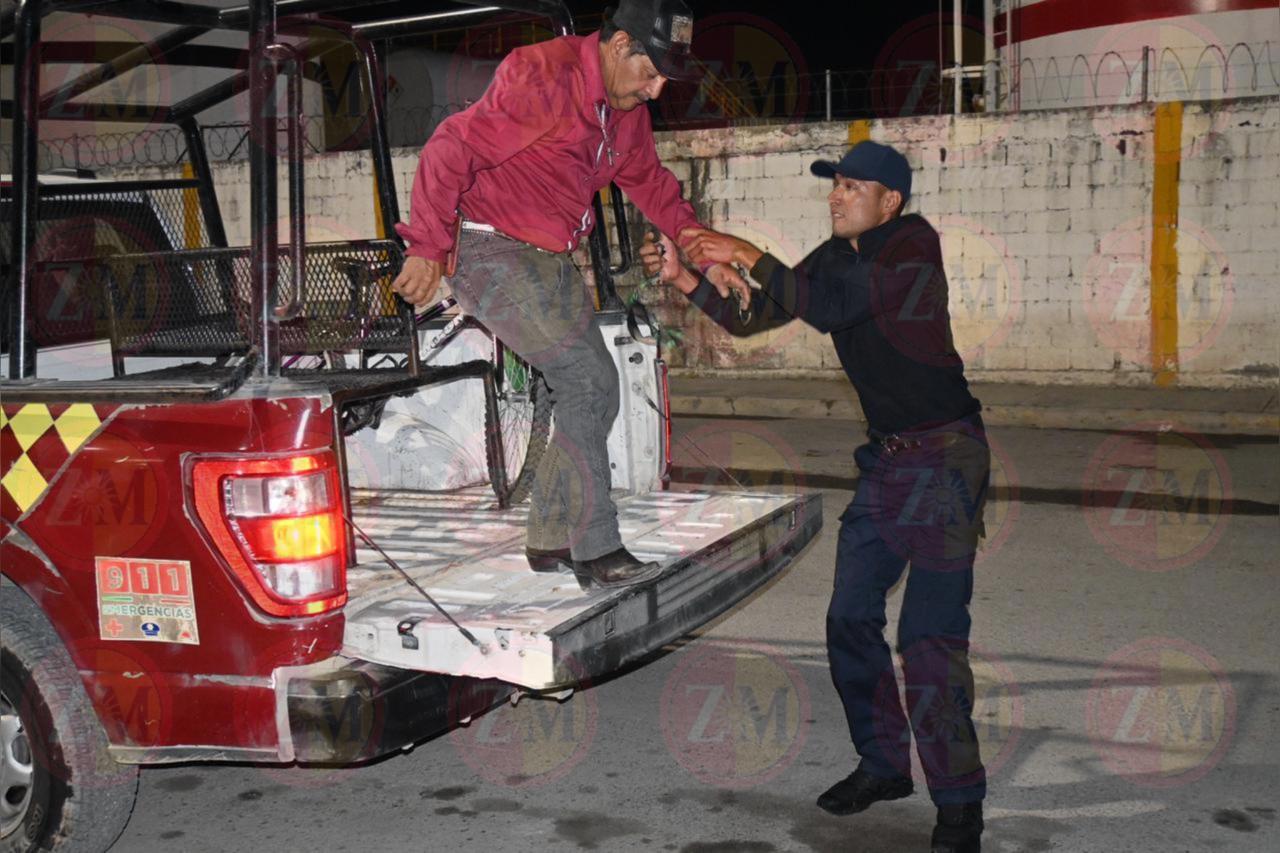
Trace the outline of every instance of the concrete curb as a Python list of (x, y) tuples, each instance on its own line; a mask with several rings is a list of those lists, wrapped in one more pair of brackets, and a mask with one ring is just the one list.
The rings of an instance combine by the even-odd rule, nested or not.
[[(1280, 435), (1280, 415), (1260, 412), (1213, 412), (1189, 410), (1031, 406), (994, 403), (984, 406), (983, 419), (989, 426), (1010, 426), (1049, 429), (1106, 430), (1136, 428), (1154, 432), (1173, 426), (1198, 433), (1221, 434)], [(710, 395), (682, 395), (677, 388), (673, 389), (672, 412), (678, 416), (758, 417), (815, 419), (824, 418), (863, 422), (862, 412), (853, 400), (832, 398), (771, 398), (752, 396)]]

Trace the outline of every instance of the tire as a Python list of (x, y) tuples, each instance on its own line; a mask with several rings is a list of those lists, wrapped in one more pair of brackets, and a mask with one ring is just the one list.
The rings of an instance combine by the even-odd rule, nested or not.
[(498, 346), (494, 378), (497, 400), (495, 425), (492, 413), (486, 408), (486, 458), (491, 482), (501, 505), (506, 506), (522, 502), (528, 498), (539, 462), (544, 454), (550, 437), (552, 420), (552, 401), (544, 379), (540, 372), (530, 366), (509, 349)]
[(137, 794), (139, 774), (137, 766), (118, 764), (107, 754), (107, 740), (68, 652), (44, 615), (23, 591), (7, 580), (0, 580), (0, 763), (0, 853), (27, 853), (38, 850), (54, 850), (69, 853), (103, 853), (117, 840), (129, 820)]

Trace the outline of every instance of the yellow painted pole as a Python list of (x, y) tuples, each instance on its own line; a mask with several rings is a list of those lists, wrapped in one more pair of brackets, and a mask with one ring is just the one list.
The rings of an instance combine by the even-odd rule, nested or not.
[[(183, 230), (184, 246), (189, 249), (202, 248), (201, 242), (201, 218), (198, 193), (197, 189), (185, 189), (182, 196)], [(195, 179), (195, 174), (194, 168), (190, 162), (184, 162), (182, 168), (182, 178), (187, 179)]]
[(387, 235), (383, 220), (380, 198), (378, 178), (375, 173), (372, 183), (374, 214), (377, 239), (386, 239)]
[(854, 120), (849, 123), (848, 130), (848, 142), (851, 146), (863, 141), (870, 139), (870, 132), (871, 124), (870, 120)]
[[(375, 173), (372, 180), (373, 202), (373, 212), (377, 239), (386, 239), (387, 235), (383, 219), (377, 174)], [(394, 292), (390, 288), (391, 278), (381, 283), (382, 303), (383, 314), (394, 316), (397, 310)]]
[(1157, 103), (1155, 110), (1150, 294), (1151, 316), (1151, 358), (1153, 381), (1158, 387), (1176, 384), (1179, 367), (1178, 358), (1178, 303), (1177, 299), (1178, 265), (1177, 245), (1181, 143), (1183, 106), (1181, 102)]

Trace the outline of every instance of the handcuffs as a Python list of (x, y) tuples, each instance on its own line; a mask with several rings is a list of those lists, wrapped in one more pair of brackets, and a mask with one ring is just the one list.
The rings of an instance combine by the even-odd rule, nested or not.
[[(745, 307), (740, 299), (734, 300), (738, 315), (739, 321), (744, 325), (749, 323), (752, 318), (752, 307), (749, 300)], [(747, 277), (747, 272), (737, 265), (731, 265), (741, 278), (745, 281)], [(662, 241), (658, 241), (657, 245), (660, 256), (665, 259), (666, 255), (666, 249), (665, 245)]]

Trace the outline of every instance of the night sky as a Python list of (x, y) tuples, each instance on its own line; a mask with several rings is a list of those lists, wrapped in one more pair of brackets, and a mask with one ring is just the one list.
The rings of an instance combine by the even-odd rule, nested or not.
[[(686, 0), (699, 20), (725, 15), (754, 16), (773, 22), (797, 44), (811, 69), (840, 68), (871, 68), (888, 40), (906, 24), (923, 16), (938, 17), (938, 0), (902, 0), (898, 2), (830, 3), (793, 3), (759, 0)], [(598, 14), (602, 8), (601, 3), (570, 0), (567, 4), (576, 16)], [(965, 13), (981, 19), (982, 3), (965, 0)], [(953, 0), (944, 0), (944, 12), (949, 16)], [(778, 13), (785, 10), (785, 17)]]
[[(705, 65), (711, 85), (672, 84), (651, 109), (657, 129), (721, 126), (759, 121), (784, 122), (824, 119), (828, 90), (834, 119), (904, 116), (950, 111), (952, 95), (941, 86), (938, 71), (940, 49), (946, 64), (952, 63), (951, 0), (942, 0), (943, 22), (939, 21), (939, 0), (902, 0), (894, 3), (828, 4), (779, 2), (775, 0), (692, 0), (695, 22), (693, 51)], [(467, 55), (479, 61), (496, 61), (520, 43), (548, 37), (550, 31), (518, 22), (536, 20), (518, 14), (490, 19), (477, 26), (449, 24), (430, 35), (400, 37), (395, 43), (419, 45), (431, 51)], [(965, 0), (965, 62), (982, 61), (982, 0)], [(589, 33), (599, 28), (605, 5), (597, 0), (567, 0), (579, 33)], [(353, 19), (382, 18), (423, 12), (411, 3), (392, 3), (350, 9)], [(833, 71), (829, 86), (825, 72)]]
[[(815, 119), (824, 117), (827, 68), (835, 71), (833, 116), (841, 118), (933, 113), (941, 101), (948, 112), (950, 95), (940, 89), (936, 73), (940, 38), (945, 62), (951, 63), (951, 0), (942, 0), (946, 24), (938, 27), (939, 0), (905, 0), (895, 3), (834, 4), (767, 2), (763, 0), (694, 0), (695, 26), (694, 51), (714, 73), (734, 82), (733, 89), (747, 112), (767, 118)], [(698, 96), (692, 87), (672, 86), (654, 119), (659, 126), (714, 126), (726, 110), (694, 103)], [(965, 61), (981, 62), (981, 0), (965, 0)], [(599, 26), (600, 3), (570, 0), (569, 5), (585, 33)], [(789, 94), (784, 97), (769, 81), (784, 78)]]

